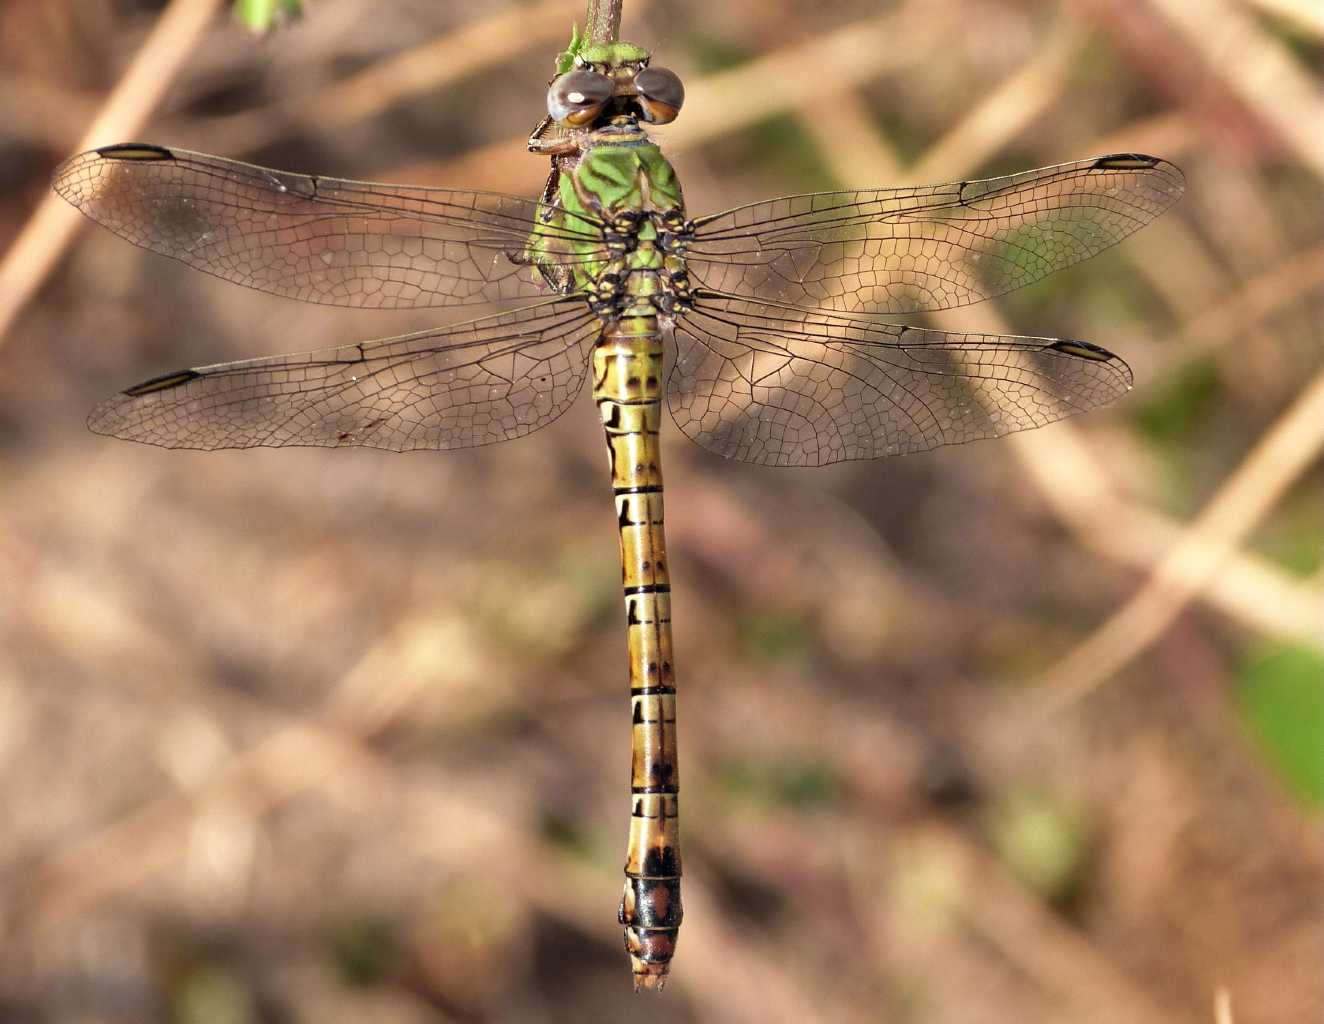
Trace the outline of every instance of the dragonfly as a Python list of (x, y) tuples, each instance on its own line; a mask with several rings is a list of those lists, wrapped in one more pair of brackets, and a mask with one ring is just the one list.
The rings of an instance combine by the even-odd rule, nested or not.
[(503, 304), (499, 312), (419, 332), (328, 349), (176, 370), (133, 385), (96, 406), (87, 421), (94, 432), (169, 448), (213, 450), (267, 446), (369, 447), (397, 451), (461, 449), (521, 438), (557, 420), (588, 386), (605, 430), (622, 563), (632, 727), (630, 822), (623, 895), (618, 910), (636, 989), (663, 988), (682, 921), (675, 675), (659, 437), (664, 401), (679, 431), (718, 456), (764, 466), (811, 466), (921, 452), (1044, 425), (1110, 402), (1131, 388), (1126, 362), (1100, 346), (1076, 339), (940, 331), (895, 321), (897, 315), (953, 308), (1010, 292), (1100, 253), (1167, 210), (1184, 192), (1182, 172), (1162, 158), (1132, 153), (1106, 155), (999, 177), (926, 186), (812, 193), (756, 202), (699, 218), (688, 214), (677, 173), (648, 131), (676, 119), (685, 101), (683, 81), (636, 44), (571, 41), (548, 88), (546, 114), (529, 139), (529, 150), (551, 160), (548, 184), (539, 197), (356, 181), (282, 171), (144, 142), (114, 145), (76, 155), (57, 168), (52, 187), (88, 217), (132, 243), (247, 288), (313, 303), (387, 309)]

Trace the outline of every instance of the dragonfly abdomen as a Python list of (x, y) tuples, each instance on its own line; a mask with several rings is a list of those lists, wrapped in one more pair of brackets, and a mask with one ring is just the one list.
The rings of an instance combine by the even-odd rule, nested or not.
[(655, 316), (629, 316), (606, 325), (593, 353), (594, 393), (606, 433), (618, 521), (627, 622), (632, 720), (631, 823), (625, 870), (625, 885), (619, 913), (637, 988), (660, 988), (665, 981), (681, 921), (675, 683), (672, 653), (670, 587), (664, 531), (663, 485), (658, 444), (664, 353), (659, 323)]

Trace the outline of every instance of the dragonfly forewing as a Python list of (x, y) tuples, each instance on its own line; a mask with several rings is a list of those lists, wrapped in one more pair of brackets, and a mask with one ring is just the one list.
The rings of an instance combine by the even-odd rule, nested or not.
[(692, 278), (714, 291), (841, 312), (909, 313), (957, 307), (1009, 292), (1100, 253), (1145, 225), (1177, 201), (1185, 188), (1181, 171), (1163, 159), (1133, 154), (1117, 154), (994, 178), (920, 187), (806, 194), (756, 203), (698, 220), (688, 258)]
[[(548, 211), (544, 204), (523, 197), (478, 191), (391, 185), (285, 172), (200, 153), (143, 144), (129, 144), (90, 151), (71, 158), (56, 171), (53, 184), (58, 193), (92, 219), (128, 241), (234, 283), (284, 297), (332, 305), (371, 308), (461, 306), (548, 295), (545, 278), (528, 265), (523, 253), (529, 234)], [(603, 253), (602, 225), (582, 216), (540, 231), (574, 248), (567, 261)]]

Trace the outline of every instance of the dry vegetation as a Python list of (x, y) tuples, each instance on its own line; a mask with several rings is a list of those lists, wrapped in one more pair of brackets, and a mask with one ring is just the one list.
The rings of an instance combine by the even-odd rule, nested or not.
[(1113, 409), (1010, 440), (819, 472), (724, 465), (670, 431), (667, 472), (682, 706), (687, 914), (672, 984), (660, 999), (633, 998), (613, 912), (624, 840), (628, 737), (616, 551), (600, 435), (587, 402), (533, 438), (463, 454), (398, 456), (364, 451), (158, 452), (85, 434), (84, 411), (114, 389), (177, 366), (341, 343), (425, 326), (429, 317), (316, 309), (240, 291), (88, 229), (47, 192), (49, 170), (73, 149), (135, 138), (198, 148), (295, 170), (535, 193), (546, 170), (521, 147), (580, 0), (476, 4), (320, 0), (302, 25), (257, 42), (227, 22), (216, 0), (61, 0), (9, 0), (0, 14), (0, 341), (0, 741), (4, 926), (0, 1019), (6, 1022), (488, 1021), (1032, 1022), (1307, 1022), (1324, 1012), (1320, 807), (1324, 391), (1321, 17), (1310, 0), (830, 1), (628, 0), (625, 31), (687, 80), (687, 111), (663, 134), (696, 212), (813, 188), (959, 179), (1127, 149), (1159, 153), (1184, 166), (1190, 191), (1180, 207), (1120, 248), (1005, 301), (973, 307), (944, 321), (1087, 338), (1119, 351), (1136, 367), (1137, 390)]

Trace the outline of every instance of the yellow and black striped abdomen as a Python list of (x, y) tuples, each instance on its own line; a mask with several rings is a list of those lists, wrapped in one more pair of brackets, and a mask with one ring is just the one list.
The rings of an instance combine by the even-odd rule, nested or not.
[(620, 538), (627, 623), (632, 714), (632, 807), (625, 887), (619, 914), (637, 988), (661, 988), (673, 954), (681, 918), (675, 687), (670, 624), (670, 588), (664, 532), (663, 489), (658, 442), (664, 350), (656, 317), (625, 317), (605, 328), (593, 354), (594, 396), (606, 429)]

